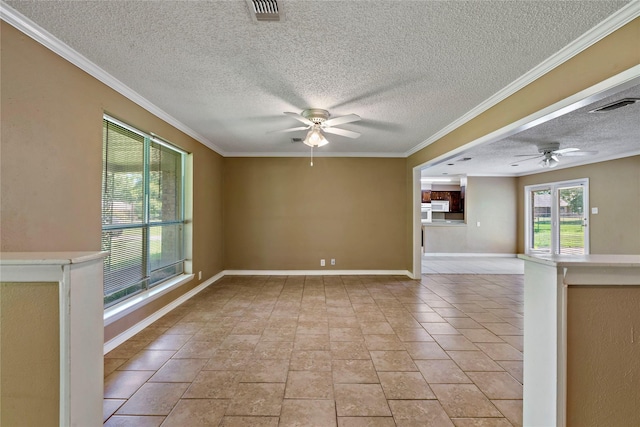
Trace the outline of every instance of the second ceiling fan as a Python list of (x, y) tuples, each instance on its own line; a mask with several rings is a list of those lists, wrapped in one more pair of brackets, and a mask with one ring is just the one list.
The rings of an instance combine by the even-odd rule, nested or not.
[[(516, 157), (529, 157), (528, 159), (524, 159), (524, 161), (542, 158), (539, 164), (541, 167), (545, 167), (553, 168), (559, 164), (559, 158), (564, 156), (568, 157), (577, 156), (595, 155), (599, 152), (593, 151), (582, 150), (578, 148), (568, 148), (560, 149), (560, 144), (556, 142), (553, 142), (542, 145), (538, 145), (539, 154), (530, 154), (516, 155)], [(516, 163), (511, 164), (516, 166)]]

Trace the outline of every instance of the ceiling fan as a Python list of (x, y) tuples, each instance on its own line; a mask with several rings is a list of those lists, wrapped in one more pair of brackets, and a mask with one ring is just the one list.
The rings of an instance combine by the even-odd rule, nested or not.
[[(544, 168), (552, 168), (557, 166), (560, 162), (559, 157), (566, 157), (594, 155), (599, 151), (594, 151), (582, 150), (578, 148), (568, 148), (560, 149), (560, 145), (557, 141), (538, 146), (538, 154), (530, 154), (516, 155), (516, 157), (530, 157), (523, 160), (526, 161), (541, 158), (543, 159), (538, 164)], [(513, 163), (512, 166), (518, 165), (517, 163)]]
[(330, 115), (328, 111), (323, 109), (310, 108), (304, 110), (301, 114), (290, 112), (283, 112), (306, 125), (306, 126), (290, 128), (278, 131), (273, 131), (268, 133), (277, 133), (298, 131), (310, 129), (302, 143), (311, 147), (311, 166), (313, 166), (313, 148), (326, 145), (329, 141), (325, 138), (324, 133), (330, 133), (355, 139), (362, 135), (360, 133), (338, 128), (334, 128), (334, 126), (361, 120), (360, 115), (352, 114), (337, 117), (329, 119)]
[(288, 115), (304, 124), (306, 126), (290, 128), (278, 131), (272, 131), (276, 133), (297, 131), (310, 129), (307, 135), (303, 142), (310, 147), (319, 147), (327, 144), (328, 142), (324, 136), (324, 132), (344, 136), (350, 138), (358, 138), (361, 134), (357, 132), (336, 128), (334, 126), (362, 120), (356, 113), (329, 119), (330, 115), (328, 111), (321, 109), (310, 108), (304, 110), (301, 114), (290, 112), (283, 112)]

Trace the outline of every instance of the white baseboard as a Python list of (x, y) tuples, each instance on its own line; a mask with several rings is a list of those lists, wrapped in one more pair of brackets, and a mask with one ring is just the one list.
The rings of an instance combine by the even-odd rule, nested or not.
[(149, 316), (105, 343), (103, 349), (103, 354), (107, 353), (126, 341), (163, 316), (203, 290), (210, 285), (224, 276), (224, 272), (220, 272), (184, 294), (159, 310)]
[(107, 353), (126, 341), (163, 316), (223, 277), (236, 275), (241, 276), (257, 276), (272, 275), (276, 276), (291, 275), (373, 275), (412, 276), (408, 270), (224, 270), (215, 275), (162, 308), (105, 343), (103, 349), (103, 354)]
[(423, 253), (423, 258), (426, 257), (493, 257), (510, 258), (514, 258), (518, 255), (514, 253)]
[(274, 275), (272, 276), (299, 275), (307, 275), (311, 276), (320, 275), (389, 275), (395, 275), (410, 276), (410, 272), (407, 270), (225, 270), (224, 272), (226, 276), (234, 275), (243, 276), (249, 276), (253, 275), (257, 276)]

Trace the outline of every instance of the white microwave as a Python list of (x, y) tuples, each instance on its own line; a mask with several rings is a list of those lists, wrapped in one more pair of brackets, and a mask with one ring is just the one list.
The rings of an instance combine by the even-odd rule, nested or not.
[(431, 210), (434, 212), (449, 212), (450, 208), (449, 207), (449, 201), (445, 200), (431, 200)]

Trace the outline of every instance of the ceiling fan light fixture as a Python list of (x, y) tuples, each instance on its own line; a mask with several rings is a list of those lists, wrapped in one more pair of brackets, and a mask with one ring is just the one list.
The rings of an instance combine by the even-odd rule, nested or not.
[(314, 125), (305, 138), (303, 143), (311, 147), (320, 147), (325, 145), (329, 142), (324, 136), (321, 130), (319, 125)]
[(550, 156), (545, 156), (545, 157), (539, 164), (541, 167), (546, 168), (552, 168), (556, 167), (559, 163), (559, 162), (558, 158), (554, 155), (548, 155)]

